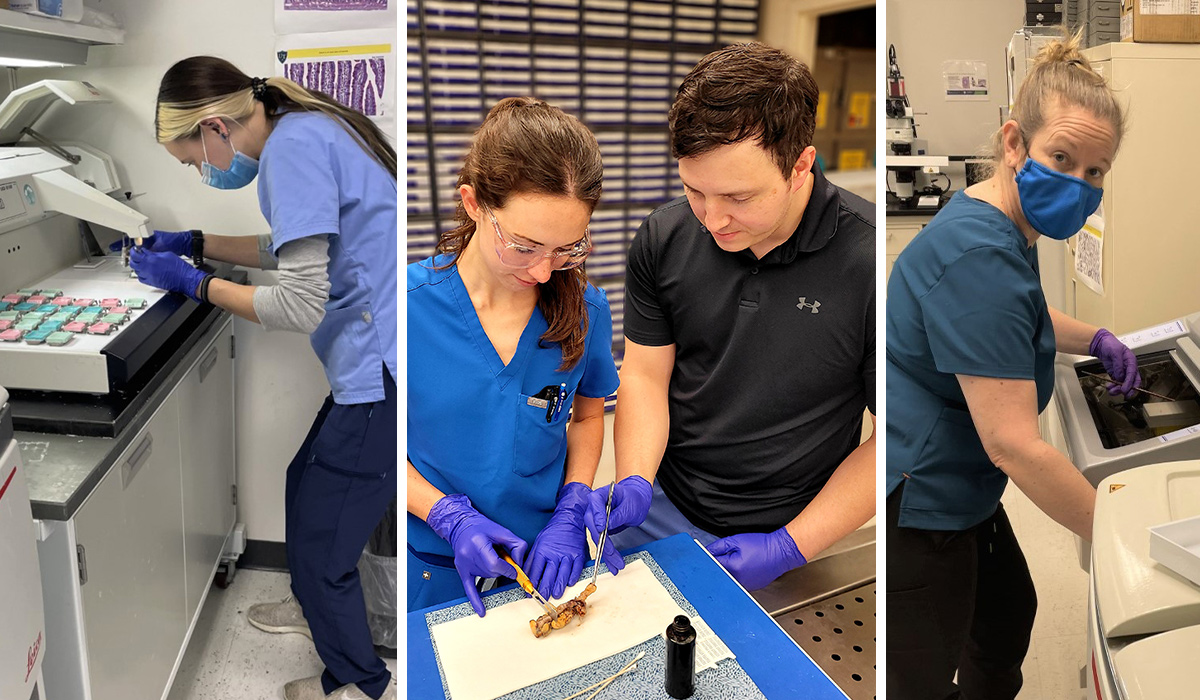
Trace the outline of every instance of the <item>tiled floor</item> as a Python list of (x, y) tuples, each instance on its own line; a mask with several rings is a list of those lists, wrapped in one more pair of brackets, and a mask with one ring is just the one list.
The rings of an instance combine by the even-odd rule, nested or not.
[[(1038, 607), (1030, 650), (1023, 667), (1025, 684), (1017, 700), (1078, 700), (1086, 696), (1080, 685), (1080, 670), (1086, 659), (1086, 622), (1088, 575), (1079, 567), (1074, 536), (1046, 515), (1011, 483), (1002, 499), (1030, 568), (1038, 596)], [(1051, 409), (1044, 430), (1050, 442), (1061, 449), (1055, 413)]]
[[(232, 585), (224, 590), (212, 587), (167, 700), (274, 700), (282, 697), (282, 686), (289, 681), (319, 674), (323, 668), (310, 639), (298, 634), (273, 635), (254, 629), (245, 619), (246, 610), (254, 602), (280, 600), (289, 593), (288, 574), (240, 569)], [(395, 673), (395, 661), (387, 660), (388, 667)]]

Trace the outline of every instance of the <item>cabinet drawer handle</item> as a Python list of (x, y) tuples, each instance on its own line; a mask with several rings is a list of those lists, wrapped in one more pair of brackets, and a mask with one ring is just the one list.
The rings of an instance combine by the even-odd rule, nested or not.
[(214, 346), (201, 362), (199, 373), (199, 382), (203, 383), (208, 373), (212, 370), (216, 363), (218, 358), (218, 349)]
[(147, 434), (140, 444), (136, 447), (130, 456), (126, 461), (122, 468), (123, 488), (127, 488), (140, 470), (145, 464), (152, 452), (152, 445), (153, 441), (152, 434)]

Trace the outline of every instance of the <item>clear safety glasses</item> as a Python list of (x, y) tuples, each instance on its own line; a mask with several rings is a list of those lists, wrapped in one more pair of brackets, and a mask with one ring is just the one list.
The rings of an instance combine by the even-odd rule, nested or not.
[(552, 270), (563, 270), (577, 267), (583, 263), (593, 249), (590, 237), (590, 229), (585, 229), (583, 237), (570, 246), (547, 251), (544, 246), (527, 246), (508, 240), (504, 235), (491, 209), (486, 211), (497, 236), (496, 250), (502, 265), (517, 269), (527, 269), (539, 264), (545, 257), (550, 259)]

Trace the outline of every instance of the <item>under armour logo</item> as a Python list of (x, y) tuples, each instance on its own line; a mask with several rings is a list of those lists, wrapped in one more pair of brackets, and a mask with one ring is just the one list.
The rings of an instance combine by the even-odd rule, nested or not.
[(797, 307), (802, 310), (806, 308), (810, 308), (813, 315), (819, 313), (820, 302), (815, 300), (811, 303), (806, 303), (806, 297), (799, 297)]

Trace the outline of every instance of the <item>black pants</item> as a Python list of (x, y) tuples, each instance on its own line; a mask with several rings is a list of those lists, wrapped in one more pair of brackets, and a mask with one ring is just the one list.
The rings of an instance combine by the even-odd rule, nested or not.
[(1021, 665), (1027, 653), (1037, 605), (1036, 595), (1026, 562), (1002, 505), (984, 522), (966, 531), (933, 531), (898, 527), (902, 485), (887, 499), (887, 697), (891, 700), (1011, 700), (1017, 696), (1022, 684)]

